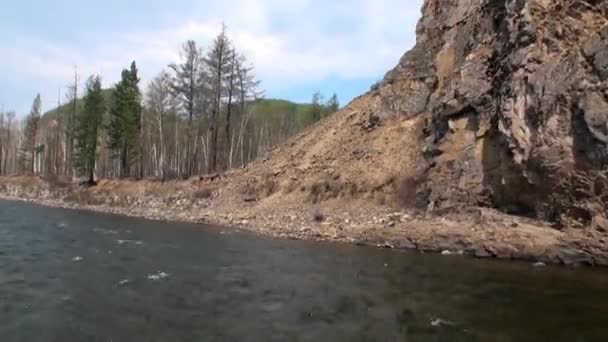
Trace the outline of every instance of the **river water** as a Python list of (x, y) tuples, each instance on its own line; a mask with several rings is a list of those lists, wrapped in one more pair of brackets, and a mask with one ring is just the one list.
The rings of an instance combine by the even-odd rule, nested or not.
[(390, 251), (344, 245), (269, 239), (217, 227), (157, 222), (93, 213), (39, 207), (28, 204), (0, 201), (0, 341), (401, 341), (608, 341), (608, 274), (604, 270), (548, 268), (538, 270), (526, 263), (512, 263)]

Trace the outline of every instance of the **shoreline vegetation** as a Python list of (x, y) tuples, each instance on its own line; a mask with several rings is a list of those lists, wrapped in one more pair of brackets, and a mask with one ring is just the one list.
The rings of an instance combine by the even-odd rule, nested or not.
[(290, 205), (294, 201), (282, 201), (284, 205), (264, 205), (273, 196), (283, 197), (284, 193), (278, 192), (263, 199), (250, 199), (234, 191), (234, 179), (239, 177), (236, 172), (211, 181), (200, 178), (182, 181), (163, 182), (155, 180), (101, 180), (93, 187), (28, 176), (0, 177), (0, 199), (28, 202), (57, 208), (85, 210), (158, 220), (208, 224), (243, 230), (270, 237), (306, 240), (341, 242), (385, 248), (440, 253), (447, 255), (467, 255), (479, 258), (490, 258), (527, 261), (537, 265), (560, 264), (571, 266), (608, 266), (608, 247), (605, 240), (587, 229), (559, 231), (541, 221), (506, 215), (490, 209), (475, 208), (443, 215), (426, 215), (412, 211), (399, 211), (389, 205), (372, 204), (368, 201), (327, 201), (321, 206), (312, 204)]

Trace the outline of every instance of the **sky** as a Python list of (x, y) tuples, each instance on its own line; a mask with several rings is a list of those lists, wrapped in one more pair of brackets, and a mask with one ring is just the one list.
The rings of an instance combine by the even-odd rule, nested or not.
[(93, 74), (101, 74), (105, 87), (111, 87), (119, 80), (121, 70), (135, 60), (140, 70), (143, 88), (156, 75), (170, 63), (179, 61), (180, 46), (187, 40), (194, 40), (206, 50), (224, 22), (237, 49), (245, 55), (253, 66), (267, 98), (281, 98), (299, 102), (309, 102), (314, 92), (319, 90), (327, 96), (335, 92), (343, 105), (368, 90), (370, 85), (381, 78), (415, 42), (415, 29), (423, 0), (225, 0), (221, 1), (193, 0), (107, 0), (101, 1), (79, 0), (2, 0), (0, 16), (0, 109), (15, 110), (21, 117), (27, 113), (36, 94), (41, 93), (44, 111), (56, 107), (59, 91), (63, 100), (67, 86), (72, 82), (75, 68), (80, 76), (81, 89), (87, 77)]

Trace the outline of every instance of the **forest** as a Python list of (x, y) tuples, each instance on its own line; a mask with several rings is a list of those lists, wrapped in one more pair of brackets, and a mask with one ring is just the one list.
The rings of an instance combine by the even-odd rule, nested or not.
[(219, 172), (244, 166), (271, 148), (339, 109), (339, 101), (335, 94), (326, 100), (319, 92), (313, 94), (310, 104), (301, 104), (275, 99), (265, 99), (261, 81), (256, 78), (253, 66), (234, 44), (227, 33), (225, 26), (206, 50), (191, 39), (182, 45), (179, 59), (162, 70), (146, 85), (142, 87), (136, 60), (124, 68), (118, 83), (105, 88), (100, 75), (90, 75), (84, 79), (76, 72), (64, 98), (58, 95), (56, 108), (43, 113), (40, 93), (35, 96), (29, 113), (21, 118), (13, 111), (0, 111), (0, 175), (28, 174), (82, 177), (92, 184), (99, 178), (138, 178), (153, 177), (165, 180)]

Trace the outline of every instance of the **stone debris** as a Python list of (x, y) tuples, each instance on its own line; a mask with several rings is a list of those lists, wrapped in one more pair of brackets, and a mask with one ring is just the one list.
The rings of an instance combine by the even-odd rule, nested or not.
[(73, 258), (72, 261), (75, 262), (79, 262), (83, 260), (83, 258), (79, 256), (77, 256)]

